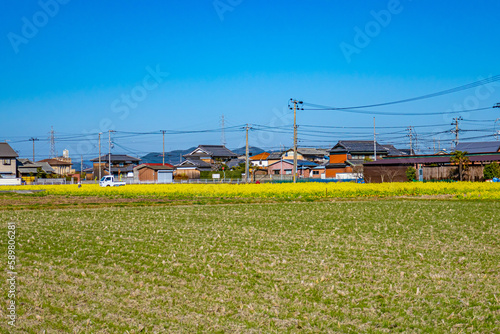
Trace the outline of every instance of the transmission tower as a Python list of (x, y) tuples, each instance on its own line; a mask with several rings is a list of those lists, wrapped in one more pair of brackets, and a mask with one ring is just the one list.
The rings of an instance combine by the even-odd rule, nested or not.
[(412, 155), (414, 151), (414, 130), (413, 126), (409, 126), (406, 130), (408, 131), (408, 134), (406, 135), (409, 139), (410, 155)]
[(222, 114), (221, 119), (221, 145), (226, 146), (225, 129), (225, 123), (224, 114)]
[(48, 157), (52, 159), (54, 158), (58, 155), (57, 154), (55, 146), (55, 132), (53, 128), (53, 126), (51, 126), (50, 137), (50, 157)]

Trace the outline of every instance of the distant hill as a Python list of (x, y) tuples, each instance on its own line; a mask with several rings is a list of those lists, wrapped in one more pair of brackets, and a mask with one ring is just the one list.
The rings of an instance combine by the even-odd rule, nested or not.
[[(264, 150), (258, 147), (255, 147), (249, 146), (249, 155), (252, 156), (265, 152)], [(239, 156), (247, 154), (246, 153), (246, 147), (242, 147), (240, 148), (230, 150)]]
[[(182, 160), (182, 156), (193, 151), (197, 147), (192, 147), (185, 150), (176, 150), (168, 152), (165, 152), (165, 162), (174, 165), (179, 164)], [(141, 163), (162, 163), (163, 159), (162, 156), (162, 152), (153, 152), (141, 157)]]

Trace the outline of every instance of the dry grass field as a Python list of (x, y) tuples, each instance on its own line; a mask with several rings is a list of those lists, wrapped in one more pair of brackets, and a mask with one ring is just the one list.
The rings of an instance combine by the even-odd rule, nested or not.
[[(116, 208), (0, 211), (2, 230), (1, 244), (5, 255), (7, 247), (7, 221), (15, 221), (17, 226), (18, 317), (15, 331), (29, 333), (110, 333), (225, 332), (497, 332), (500, 327), (500, 228), (500, 201), (422, 200), (380, 200), (372, 201), (314, 202), (181, 206), (125, 207)], [(4, 332), (11, 329), (6, 320), (6, 309), (2, 307), (0, 330)], [(6, 270), (2, 270), (2, 282), (6, 279)]]

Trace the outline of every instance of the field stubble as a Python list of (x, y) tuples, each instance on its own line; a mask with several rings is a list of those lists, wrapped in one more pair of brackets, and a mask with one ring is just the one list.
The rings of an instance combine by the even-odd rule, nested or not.
[[(495, 332), (500, 326), (500, 308), (498, 300), (500, 244), (498, 225), (500, 206), (499, 202), (429, 201), (384, 201), (371, 202), (299, 203), (216, 206), (126, 208), (0, 212), (2, 221), (15, 220), (19, 225), (19, 292), (18, 329), (28, 332), (92, 332), (96, 333), (185, 331), (276, 332), (336, 332), (450, 331)], [(8, 328), (5, 320), (1, 328)]]

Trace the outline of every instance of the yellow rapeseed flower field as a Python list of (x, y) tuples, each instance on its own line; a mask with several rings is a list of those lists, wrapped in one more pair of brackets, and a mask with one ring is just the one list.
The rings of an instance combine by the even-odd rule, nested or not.
[(354, 183), (300, 183), (272, 184), (268, 183), (262, 184), (173, 184), (151, 185), (128, 185), (120, 187), (101, 188), (97, 184), (85, 185), (80, 188), (75, 185), (11, 186), (0, 186), (0, 191), (11, 190), (46, 190), (39, 195), (95, 196), (132, 198), (139, 197), (164, 197), (177, 199), (184, 198), (272, 198), (292, 199), (297, 198), (320, 198), (324, 197), (345, 198), (372, 197), (408, 196), (437, 195), (452, 195), (457, 198), (472, 199), (500, 199), (500, 183), (479, 183), (465, 182), (443, 183), (422, 183), (415, 182), (409, 183), (358, 184)]

